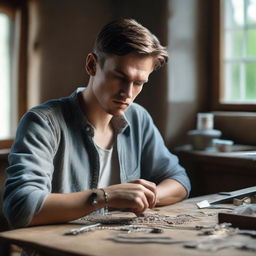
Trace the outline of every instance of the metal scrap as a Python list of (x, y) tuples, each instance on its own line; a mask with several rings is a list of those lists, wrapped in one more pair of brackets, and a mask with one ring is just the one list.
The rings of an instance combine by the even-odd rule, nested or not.
[(245, 205), (242, 205), (235, 208), (232, 212), (234, 214), (249, 216), (256, 217), (256, 204), (249, 204)]
[(132, 236), (122, 235), (118, 235), (110, 239), (116, 242), (125, 243), (134, 243), (138, 244), (145, 243), (154, 243), (167, 244), (171, 244), (182, 243), (185, 241), (178, 240), (174, 240), (170, 237), (156, 236)]
[(232, 248), (247, 249), (252, 251), (256, 251), (256, 244), (251, 242), (245, 243), (247, 242), (232, 241), (228, 241), (221, 239), (223, 238), (209, 237), (211, 238), (203, 239), (202, 239), (198, 241), (188, 242), (184, 243), (184, 247), (189, 248), (201, 250), (206, 251), (217, 251), (221, 249), (228, 248)]

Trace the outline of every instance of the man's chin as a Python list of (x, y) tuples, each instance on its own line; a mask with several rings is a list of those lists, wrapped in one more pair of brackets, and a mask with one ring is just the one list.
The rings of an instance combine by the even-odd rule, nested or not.
[(114, 116), (118, 116), (123, 115), (125, 111), (123, 110), (120, 110), (116, 111), (111, 111), (110, 114)]
[(123, 113), (129, 108), (127, 107), (128, 108), (123, 108), (113, 109), (108, 112), (110, 114), (114, 116), (117, 116), (125, 114)]

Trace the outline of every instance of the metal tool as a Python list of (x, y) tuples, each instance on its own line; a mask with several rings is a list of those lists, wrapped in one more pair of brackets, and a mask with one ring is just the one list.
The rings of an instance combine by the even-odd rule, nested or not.
[(203, 200), (203, 201), (196, 203), (197, 207), (200, 209), (207, 209), (205, 208), (212, 209), (226, 209), (233, 210), (233, 208), (229, 207), (214, 205), (210, 204), (208, 200)]
[(64, 235), (78, 235), (78, 234), (90, 231), (97, 227), (103, 225), (100, 223), (95, 223), (97, 224), (86, 225), (76, 229), (72, 229), (67, 232), (64, 233)]
[(220, 192), (218, 197), (216, 199), (212, 200), (210, 200), (210, 204), (226, 203), (233, 202), (231, 201), (235, 198), (238, 198), (248, 196), (255, 194), (256, 194), (256, 186), (252, 186), (247, 188), (233, 191), (227, 192)]

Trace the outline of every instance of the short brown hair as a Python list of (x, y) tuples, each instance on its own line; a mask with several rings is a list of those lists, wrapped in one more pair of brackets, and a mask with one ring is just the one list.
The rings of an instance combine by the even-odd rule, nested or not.
[(94, 47), (94, 52), (97, 56), (102, 67), (105, 59), (107, 55), (117, 55), (122, 56), (133, 52), (138, 54), (145, 55), (149, 55), (155, 57), (155, 65), (154, 69), (157, 69), (164, 65), (168, 60), (168, 54), (166, 48), (162, 46), (156, 36), (153, 34), (146, 28), (133, 19), (126, 19), (122, 18), (111, 22), (104, 26), (98, 35)]

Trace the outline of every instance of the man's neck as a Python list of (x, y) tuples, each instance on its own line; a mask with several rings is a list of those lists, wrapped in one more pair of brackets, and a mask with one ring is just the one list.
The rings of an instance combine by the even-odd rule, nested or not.
[(98, 104), (97, 100), (94, 95), (89, 88), (80, 93), (79, 98), (80, 105), (84, 114), (89, 122), (93, 125), (95, 129), (94, 136), (94, 140), (97, 145), (103, 148), (111, 148), (113, 144), (114, 138), (114, 132), (111, 124), (111, 120), (113, 116), (109, 114), (102, 110), (102, 109)]
[(80, 105), (84, 114), (89, 122), (98, 130), (104, 132), (104, 130), (108, 130), (110, 125), (110, 122), (113, 116), (107, 113), (102, 109), (94, 95), (90, 89), (88, 88), (80, 93), (79, 98)]

